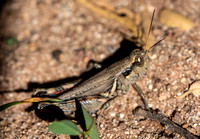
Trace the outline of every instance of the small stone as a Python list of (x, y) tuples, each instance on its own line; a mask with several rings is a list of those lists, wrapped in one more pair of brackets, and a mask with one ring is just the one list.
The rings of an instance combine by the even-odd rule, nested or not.
[(128, 131), (123, 132), (127, 135), (131, 134), (128, 132), (130, 131)]
[(124, 114), (120, 114), (120, 118), (123, 119), (125, 115)]
[(111, 117), (115, 117), (116, 115), (116, 113), (112, 112), (110, 114)]

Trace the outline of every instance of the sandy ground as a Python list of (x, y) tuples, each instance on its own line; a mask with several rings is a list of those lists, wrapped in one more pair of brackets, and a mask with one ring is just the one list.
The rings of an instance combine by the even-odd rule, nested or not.
[[(60, 81), (64, 81), (71, 77), (78, 76), (87, 70), (86, 65), (90, 59), (100, 62), (115, 53), (121, 46), (124, 37), (118, 31), (110, 29), (105, 23), (112, 24), (108, 20), (98, 17), (87, 9), (72, 0), (67, 1), (61, 0), (33, 0), (29, 1), (19, 0), (12, 0), (1, 5), (0, 34), (0, 53), (1, 69), (0, 81), (1, 99), (0, 104), (23, 99), (31, 97), (32, 93), (28, 90), (48, 82)], [(168, 28), (159, 22), (156, 13), (154, 27), (152, 33), (158, 41), (164, 34), (167, 38), (155, 49), (150, 58), (150, 65), (148, 73), (145, 77), (141, 77), (137, 83), (145, 93), (145, 96), (151, 108), (159, 110), (173, 121), (196, 135), (200, 136), (200, 104), (199, 97), (190, 94), (181, 100), (177, 100), (176, 96), (181, 94), (186, 91), (189, 85), (200, 79), (200, 14), (199, 9), (200, 5), (200, 1), (196, 0), (184, 1), (165, 1), (165, 7), (174, 9), (186, 16), (194, 22), (196, 26), (191, 31), (182, 31), (178, 29)], [(141, 99), (131, 87), (128, 93), (103, 112), (104, 117), (98, 127), (101, 138), (184, 138), (179, 135), (172, 132), (158, 122), (145, 119), (141, 120), (133, 115), (132, 110), (142, 103)], [(48, 131), (49, 122), (41, 119), (34, 110), (30, 110), (31, 104), (23, 104), (8, 109), (0, 113), (0, 138), (68, 138), (68, 136), (62, 135), (55, 135)], [(142, 6), (135, 7), (129, 0), (110, 1), (116, 7), (125, 7), (137, 10), (141, 10)], [(5, 45), (4, 40), (8, 37), (15, 37), (21, 43), (11, 46)], [(157, 3), (149, 1), (147, 4), (150, 10), (155, 9), (161, 9), (163, 3)]]

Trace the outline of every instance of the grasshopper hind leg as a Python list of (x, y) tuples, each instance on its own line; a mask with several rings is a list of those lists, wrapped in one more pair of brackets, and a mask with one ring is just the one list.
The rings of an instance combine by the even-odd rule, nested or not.
[(40, 89), (36, 89), (33, 95), (33, 97), (55, 97), (65, 92), (73, 87), (78, 84), (81, 80), (82, 79), (80, 79), (64, 84), (63, 85), (52, 88), (44, 89), (46, 88)]

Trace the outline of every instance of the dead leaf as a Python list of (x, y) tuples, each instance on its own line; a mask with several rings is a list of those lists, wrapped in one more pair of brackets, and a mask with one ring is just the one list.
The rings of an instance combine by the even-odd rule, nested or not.
[(189, 30), (194, 27), (194, 23), (189, 19), (181, 14), (173, 10), (167, 9), (162, 9), (159, 13), (159, 18), (160, 22), (170, 27), (175, 27), (180, 29), (184, 31), (187, 30)]
[(63, 101), (55, 98), (44, 98), (38, 97), (34, 97), (32, 98), (28, 98), (21, 101), (21, 102), (28, 103), (37, 102), (50, 101)]
[[(148, 25), (148, 30), (149, 28), (150, 22), (146, 22), (147, 14), (143, 15), (145, 16), (145, 25), (142, 26), (142, 27), (138, 27), (141, 22), (142, 21), (140, 16), (137, 14), (127, 9), (125, 10), (124, 8), (116, 10), (111, 4), (104, 1), (93, 3), (91, 1), (87, 0), (77, 0), (77, 2), (81, 3), (83, 6), (89, 9), (99, 16), (112, 20), (120, 24), (124, 27), (131, 31), (133, 37), (140, 38), (142, 43), (146, 42), (146, 36), (148, 31), (146, 31), (147, 26), (146, 25), (147, 23)], [(152, 36), (150, 34), (149, 39), (148, 46), (145, 46), (145, 51), (148, 47), (149, 49), (152, 45), (153, 40), (154, 40)], [(120, 16), (119, 12), (120, 13), (124, 12), (127, 16)], [(124, 36), (129, 40), (132, 41), (128, 36)], [(142, 34), (143, 32), (142, 28), (145, 30), (144, 34)]]
[(199, 97), (200, 95), (200, 80), (198, 81), (197, 81), (191, 84), (188, 91), (187, 91), (183, 94), (182, 95), (175, 97), (178, 99), (180, 99), (184, 97), (190, 93), (193, 93), (193, 95), (196, 95), (194, 96)]

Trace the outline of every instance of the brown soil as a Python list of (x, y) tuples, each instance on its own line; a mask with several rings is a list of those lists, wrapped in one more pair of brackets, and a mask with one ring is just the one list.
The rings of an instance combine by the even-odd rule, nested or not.
[[(71, 0), (67, 1), (63, 0), (33, 0), (29, 1), (19, 0), (12, 0), (1, 5), (0, 59), (1, 63), (0, 88), (1, 93), (0, 95), (2, 104), (31, 97), (32, 93), (27, 90), (48, 82), (61, 81), (70, 77), (79, 76), (87, 70), (86, 66), (89, 60), (102, 61), (117, 51), (124, 37), (117, 31), (107, 27), (105, 23), (111, 24), (108, 20), (98, 17), (82, 6)], [(145, 93), (145, 96), (151, 108), (158, 109), (164, 114), (172, 119), (176, 123), (185, 128), (194, 134), (200, 136), (200, 103), (199, 98), (191, 94), (181, 100), (177, 100), (176, 96), (182, 94), (188, 87), (193, 82), (200, 79), (200, 14), (199, 12), (200, 2), (195, 0), (185, 1), (165, 1), (164, 5), (169, 8), (175, 9), (193, 21), (196, 25), (191, 31), (183, 31), (166, 27), (158, 21), (156, 15), (154, 24), (153, 33), (157, 41), (165, 34), (167, 37), (152, 53), (150, 60), (150, 66), (147, 76), (141, 77), (137, 83)], [(136, 92), (131, 88), (128, 93), (103, 112), (104, 117), (98, 127), (101, 138), (183, 138), (178, 134), (172, 132), (157, 122), (146, 119), (142, 120), (132, 114), (132, 110), (142, 103), (140, 98)], [(55, 135), (48, 131), (49, 122), (43, 120), (36, 115), (34, 110), (29, 110), (32, 104), (25, 104), (12, 107), (0, 113), (0, 138), (66, 138), (69, 136), (61, 135)], [(140, 11), (143, 6), (135, 5), (128, 0), (109, 1), (116, 7), (126, 7)], [(8, 37), (14, 37), (21, 43), (11, 46), (5, 45), (4, 40)], [(153, 0), (146, 3), (150, 10), (154, 9), (159, 10), (163, 3), (157, 3)]]

